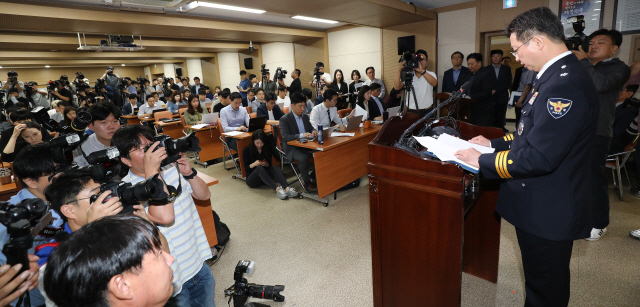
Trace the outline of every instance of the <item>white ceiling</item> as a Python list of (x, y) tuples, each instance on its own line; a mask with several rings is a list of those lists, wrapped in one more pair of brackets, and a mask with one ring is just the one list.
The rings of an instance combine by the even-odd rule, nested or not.
[(417, 6), (423, 8), (427, 9), (431, 9), (441, 7), (457, 4), (474, 1), (476, 0), (399, 0), (407, 3), (412, 2)]

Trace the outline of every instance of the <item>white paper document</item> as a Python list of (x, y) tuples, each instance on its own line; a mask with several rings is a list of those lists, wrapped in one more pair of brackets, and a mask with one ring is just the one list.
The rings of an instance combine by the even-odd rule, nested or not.
[(429, 136), (423, 137), (414, 137), (418, 142), (442, 161), (447, 161), (457, 163), (465, 166), (471, 169), (478, 170), (478, 168), (472, 166), (455, 157), (454, 153), (463, 149), (474, 148), (484, 154), (487, 153), (493, 153), (496, 149), (488, 147), (469, 143), (469, 142), (452, 136), (447, 134), (441, 134), (438, 139)]
[(242, 134), (244, 132), (238, 131), (230, 131), (232, 132), (227, 132), (223, 133), (223, 135), (228, 136), (234, 136)]
[(366, 110), (361, 107), (360, 106), (356, 104), (356, 110), (354, 116), (363, 116), (363, 121), (366, 120), (367, 116), (367, 114)]
[(210, 127), (209, 126), (208, 124), (196, 124), (198, 125), (194, 125), (190, 128), (193, 129), (201, 129), (206, 127)]
[(337, 132), (333, 132), (331, 135), (331, 137), (351, 137), (355, 136), (355, 133), (345, 133)]

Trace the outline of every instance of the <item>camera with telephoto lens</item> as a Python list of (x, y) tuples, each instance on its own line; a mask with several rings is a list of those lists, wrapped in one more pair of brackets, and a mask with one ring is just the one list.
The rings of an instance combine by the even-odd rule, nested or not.
[(114, 146), (95, 152), (85, 156), (86, 161), (91, 165), (77, 168), (82, 169), (88, 169), (89, 172), (94, 181), (99, 182), (104, 182), (113, 178), (119, 172), (119, 152), (115, 146)]
[(278, 80), (284, 80), (282, 79), (286, 78), (287, 72), (286, 70), (282, 70), (281, 67), (278, 67), (275, 73), (275, 79)]
[(56, 121), (51, 119), (47, 111), (44, 107), (36, 107), (31, 110), (32, 115), (37, 123), (43, 126), (50, 131), (57, 132), (62, 135), (74, 133), (80, 135), (84, 134), (85, 130), (92, 120), (92, 115), (88, 112), (83, 111), (77, 113), (76, 117), (69, 126), (64, 125), (64, 126), (59, 125)]
[(585, 26), (584, 15), (578, 15), (576, 16), (568, 17), (566, 22), (572, 24), (573, 28), (576, 33), (571, 37), (565, 39), (565, 44), (569, 50), (574, 50), (578, 51), (580, 46), (582, 46), (583, 51), (588, 53), (589, 47), (589, 40), (588, 36), (584, 34)]
[(150, 203), (157, 201), (164, 203), (167, 199), (169, 195), (164, 190), (164, 182), (159, 177), (159, 173), (152, 177), (136, 184), (120, 181), (102, 183), (100, 187), (100, 192), (91, 196), (90, 199), (90, 203), (94, 203), (101, 194), (106, 191), (112, 191), (102, 202), (106, 202), (113, 197), (118, 197), (124, 209), (118, 214), (132, 214), (135, 210), (133, 206), (142, 202), (148, 201)]
[(121, 91), (127, 89), (128, 87), (128, 82), (132, 80), (131, 79), (127, 77), (123, 77), (118, 80), (117, 89)]
[[(254, 283), (248, 283), (247, 279), (243, 277), (244, 272), (250, 275), (253, 273), (255, 264), (254, 261), (240, 260), (237, 265), (234, 272), (234, 277), (235, 283), (230, 287), (224, 291), (225, 296), (230, 296), (234, 303), (234, 307), (243, 307), (249, 297), (271, 300), (278, 302), (282, 302), (286, 299), (280, 292), (284, 290), (285, 286), (283, 285), (277, 285), (273, 286), (253, 284)], [(254, 306), (265, 306), (267, 305), (251, 303)]]
[(28, 250), (32, 247), (35, 236), (43, 230), (52, 220), (52, 215), (46, 202), (37, 198), (32, 198), (23, 200), (14, 205), (4, 201), (0, 202), (0, 222), (5, 226), (10, 237), (8, 241), (2, 248), (2, 253), (8, 258), (6, 263), (12, 266), (21, 262), (22, 266), (16, 277), (30, 268), (28, 256)]
[(264, 68), (266, 67), (266, 64), (262, 64), (261, 67), (261, 72), (262, 76), (266, 76), (267, 73), (269, 73), (269, 69)]
[(32, 82), (28, 82), (28, 83), (24, 85), (24, 88), (25, 94), (28, 98), (36, 92), (35, 84)]
[(188, 135), (180, 138), (174, 141), (170, 136), (166, 135), (159, 135), (155, 136), (151, 143), (144, 147), (145, 153), (153, 143), (158, 142), (160, 143), (154, 150), (154, 151), (161, 147), (164, 147), (167, 153), (167, 157), (162, 161), (161, 166), (163, 167), (180, 159), (180, 153), (193, 152), (199, 152), (202, 150), (199, 146), (199, 139), (195, 136), (195, 132), (193, 132)]

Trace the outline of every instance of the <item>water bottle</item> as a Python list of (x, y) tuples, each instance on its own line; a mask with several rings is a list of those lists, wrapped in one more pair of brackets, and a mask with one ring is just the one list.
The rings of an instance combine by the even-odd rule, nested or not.
[(318, 125), (318, 143), (321, 145), (323, 145), (323, 127), (322, 125)]

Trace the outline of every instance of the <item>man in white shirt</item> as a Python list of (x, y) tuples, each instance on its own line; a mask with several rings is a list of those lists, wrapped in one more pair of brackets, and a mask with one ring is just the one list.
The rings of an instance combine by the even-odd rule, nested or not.
[(316, 63), (316, 69), (317, 67), (319, 73), (323, 73), (322, 74), (318, 83), (315, 74), (313, 80), (314, 81), (309, 82), (310, 87), (311, 86), (315, 86), (316, 90), (316, 97), (321, 96), (320, 91), (323, 85), (328, 85), (332, 82), (331, 75), (328, 73), (324, 72), (324, 65), (321, 61)]
[[(405, 98), (405, 104), (409, 109), (411, 111), (417, 113), (421, 116), (426, 115), (430, 110), (433, 104), (433, 87), (438, 85), (437, 77), (435, 73), (427, 70), (427, 62), (428, 56), (425, 50), (421, 49), (415, 52), (419, 62), (418, 68), (414, 68), (413, 84), (415, 96), (418, 102), (414, 101), (413, 95)], [(394, 88), (399, 91), (403, 89), (404, 85), (400, 77), (404, 62), (399, 65), (396, 77), (394, 81)]]
[(379, 96), (377, 96), (381, 99), (385, 98), (386, 92), (385, 87), (383, 82), (381, 81), (383, 80), (377, 79), (375, 77), (375, 68), (372, 67), (368, 67), (365, 72), (368, 78), (364, 81), (364, 85), (370, 85), (374, 83), (380, 84), (381, 87), (381, 91)]
[(147, 103), (140, 106), (138, 113), (138, 118), (142, 118), (150, 116), (152, 116), (153, 112), (153, 110), (162, 109), (163, 109), (161, 105), (157, 105), (155, 104), (155, 100), (153, 96), (149, 96), (148, 98), (147, 96)]
[(340, 118), (337, 112), (336, 105), (338, 101), (338, 94), (334, 89), (329, 89), (324, 92), (323, 96), (325, 98), (324, 102), (314, 107), (310, 114), (310, 121), (313, 127), (319, 130), (317, 125), (322, 125), (324, 129), (332, 126), (332, 123), (338, 124), (342, 124), (346, 125), (349, 119), (353, 117), (355, 113), (355, 108), (349, 115), (344, 118)]
[(290, 107), (291, 102), (290, 98), (286, 95), (287, 93), (287, 87), (283, 85), (279, 85), (278, 88), (278, 97), (276, 101), (276, 104), (280, 103), (284, 103), (283, 108), (287, 108)]

